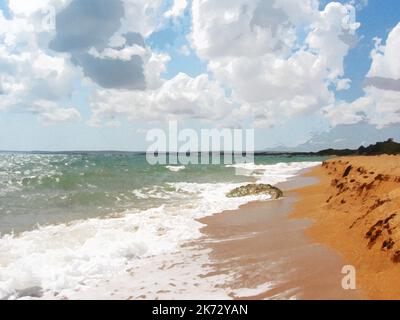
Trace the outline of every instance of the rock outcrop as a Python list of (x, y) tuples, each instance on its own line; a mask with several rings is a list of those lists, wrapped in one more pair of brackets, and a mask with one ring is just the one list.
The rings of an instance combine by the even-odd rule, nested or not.
[(283, 193), (279, 188), (272, 186), (268, 184), (247, 184), (249, 185), (239, 187), (234, 189), (227, 194), (227, 197), (241, 197), (253, 195), (261, 195), (263, 194), (270, 195), (272, 199), (278, 199), (282, 197), (283, 197)]

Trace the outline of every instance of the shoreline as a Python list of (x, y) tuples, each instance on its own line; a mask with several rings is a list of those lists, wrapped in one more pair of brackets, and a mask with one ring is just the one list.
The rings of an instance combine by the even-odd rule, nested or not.
[[(400, 219), (397, 215), (400, 207), (400, 156), (381, 156), (377, 157), (350, 157), (328, 159), (321, 165), (302, 170), (285, 182), (276, 184), (284, 193), (284, 197), (277, 200), (253, 201), (234, 209), (199, 218), (193, 217), (193, 227), (201, 229), (200, 237), (184, 241), (181, 250), (148, 256), (144, 259), (132, 259), (125, 273), (98, 281), (89, 279), (87, 283), (73, 288), (62, 288), (63, 292), (42, 291), (39, 286), (17, 291), (15, 297), (24, 294), (33, 298), (70, 299), (100, 298), (157, 299), (193, 298), (202, 299), (277, 299), (335, 300), (398, 299), (400, 295), (400, 280), (397, 276), (400, 260), (396, 260), (400, 249)], [(108, 220), (100, 220), (104, 230), (115, 230), (114, 226), (127, 227), (127, 234), (131, 234), (130, 226), (135, 224), (135, 214), (124, 217), (118, 216)], [(356, 267), (357, 290), (344, 290), (341, 285), (345, 276), (342, 272), (343, 267), (349, 265)], [(165, 230), (158, 229), (160, 235), (165, 236)], [(216, 211), (220, 204), (216, 202), (213, 207)], [(60, 232), (59, 239), (66, 233)]]
[(283, 190), (285, 195), (282, 199), (262, 202), (257, 201), (246, 204), (235, 210), (223, 212), (198, 220), (205, 225), (201, 230), (204, 236), (200, 240), (201, 245), (211, 250), (210, 257), (210, 266), (214, 271), (206, 276), (231, 273), (233, 279), (223, 286), (231, 291), (230, 296), (235, 299), (363, 299), (364, 295), (361, 291), (343, 290), (340, 282), (344, 276), (341, 272), (343, 266), (347, 264), (339, 254), (327, 246), (311, 240), (306, 235), (306, 230), (311, 227), (312, 221), (306, 217), (298, 218), (293, 218), (291, 214), (295, 205), (300, 199), (299, 190), (318, 183), (316, 179), (309, 175), (309, 169), (292, 179), (277, 186)]

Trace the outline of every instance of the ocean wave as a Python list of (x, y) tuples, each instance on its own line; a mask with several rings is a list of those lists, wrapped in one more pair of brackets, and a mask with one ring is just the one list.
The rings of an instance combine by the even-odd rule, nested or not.
[(166, 200), (170, 199), (174, 196), (176, 196), (176, 194), (173, 190), (169, 189), (164, 186), (152, 186), (150, 187), (145, 187), (132, 190), (132, 193), (136, 198), (141, 199), (162, 199)]
[(178, 172), (183, 170), (187, 167), (183, 166), (166, 166), (166, 168), (172, 172)]
[[(183, 252), (182, 245), (203, 236), (200, 231), (203, 225), (196, 219), (227, 210), (233, 210), (251, 201), (271, 199), (268, 195), (251, 196), (240, 198), (227, 198), (226, 194), (233, 189), (247, 183), (210, 183), (176, 182), (160, 186), (146, 187), (131, 192), (139, 199), (159, 198), (167, 200), (164, 205), (146, 210), (130, 210), (118, 215), (111, 215), (106, 218), (99, 218), (76, 221), (68, 224), (50, 225), (16, 235), (5, 235), (0, 238), (0, 299), (10, 299), (21, 298), (29, 294), (31, 288), (47, 297), (72, 297), (77, 291), (94, 290), (98, 284), (129, 275), (129, 270), (134, 269), (139, 278), (147, 271), (140, 268), (149, 268), (143, 261), (154, 259), (160, 261), (175, 253)], [(295, 163), (291, 164), (261, 165), (244, 165), (246, 170), (250, 170), (262, 182), (264, 178), (268, 183), (281, 182), (305, 168), (310, 167), (318, 163)], [(178, 261), (184, 264), (189, 262), (190, 258), (186, 261)]]
[(17, 298), (29, 288), (38, 288), (48, 294), (60, 294), (85, 287), (96, 282), (122, 275), (138, 259), (170, 253), (179, 250), (181, 244), (201, 236), (200, 230), (202, 226), (196, 219), (222, 211), (236, 209), (241, 205), (253, 200), (267, 200), (269, 196), (255, 196), (233, 199), (227, 199), (226, 193), (240, 184), (224, 184), (170, 183), (169, 187), (175, 195), (188, 200), (142, 211), (128, 211), (123, 214), (104, 219), (90, 219), (64, 224), (40, 227), (36, 230), (22, 233), (18, 235), (4, 235), (0, 240), (0, 298)]
[(164, 207), (160, 207), (139, 212), (126, 212), (122, 217), (102, 219), (90, 219), (69, 224), (64, 224), (42, 227), (36, 230), (23, 233), (17, 236), (9, 235), (3, 236), (0, 241), (0, 299), (11, 298), (18, 298), (20, 293), (30, 288), (41, 288), (42, 292), (61, 293), (66, 290), (73, 290), (84, 287), (90, 282), (108, 279), (124, 273), (129, 263), (139, 258), (143, 258), (177, 250), (180, 243), (200, 236), (200, 224), (187, 215), (173, 214)]
[(274, 185), (278, 183), (284, 182), (292, 178), (298, 174), (303, 170), (311, 168), (317, 166), (321, 164), (321, 162), (293, 162), (289, 163), (280, 163), (268, 165), (262, 165), (251, 163), (228, 165), (226, 167), (236, 168), (236, 174), (246, 176), (255, 177), (259, 183), (266, 183)]

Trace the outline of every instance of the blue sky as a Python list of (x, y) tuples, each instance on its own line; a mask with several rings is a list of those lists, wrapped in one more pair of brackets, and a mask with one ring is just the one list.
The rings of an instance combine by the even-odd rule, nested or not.
[[(334, 98), (321, 95), (315, 105), (304, 105), (303, 101), (313, 101), (313, 91), (301, 98), (301, 112), (297, 112), (298, 93), (282, 92), (282, 97), (265, 94), (256, 102), (246, 95), (245, 84), (240, 78), (247, 72), (241, 67), (248, 58), (260, 61), (260, 78), (268, 77), (268, 69), (263, 71), (261, 65), (270, 58), (282, 59), (282, 52), (262, 52), (264, 43), (256, 44), (243, 51), (229, 39), (230, 29), (213, 29), (212, 12), (193, 18), (191, 1), (187, 3), (185, 9), (168, 16), (166, 12), (172, 8), (173, 1), (164, 2), (152, 8), (159, 11), (155, 16), (143, 17), (138, 13), (139, 22), (120, 26), (117, 19), (111, 20), (119, 34), (124, 36), (123, 31), (138, 34), (144, 39), (146, 53), (142, 58), (143, 65), (134, 65), (132, 55), (129, 61), (121, 59), (121, 47), (110, 47), (119, 58), (95, 58), (88, 54), (90, 48), (82, 46), (78, 49), (57, 44), (54, 39), (66, 42), (71, 31), (57, 24), (57, 29), (47, 36), (35, 31), (31, 32), (45, 57), (56, 57), (65, 64), (62, 73), (58, 62), (54, 64), (60, 74), (53, 79), (54, 70), (46, 71), (44, 67), (22, 69), (19, 75), (6, 72), (20, 68), (20, 60), (0, 62), (0, 73), (5, 74), (3, 81), (11, 90), (0, 95), (3, 103), (0, 107), (0, 150), (146, 150), (145, 131), (154, 127), (166, 128), (166, 119), (178, 118), (181, 127), (204, 128), (239, 126), (256, 129), (256, 148), (261, 149), (282, 146), (295, 147), (319, 136), (326, 138), (326, 146), (332, 143), (327, 137), (331, 129), (340, 137), (341, 126), (352, 126), (366, 132), (353, 135), (346, 128), (337, 146), (351, 146), (372, 141), (386, 131), (392, 136), (399, 123), (375, 118), (381, 104), (376, 92), (365, 92), (364, 84), (372, 63), (371, 53), (375, 45), (374, 38), (381, 38), (384, 44), (390, 33), (400, 21), (400, 2), (395, 0), (369, 0), (367, 5), (357, 9), (356, 19), (361, 25), (356, 31), (358, 42), (337, 53), (343, 56), (344, 73), (333, 80), (331, 70), (338, 66), (328, 61), (323, 71), (331, 82), (326, 84)], [(0, 45), (11, 53), (23, 54), (23, 43), (31, 34), (14, 28), (0, 34)], [(29, 22), (37, 23), (33, 14), (4, 0), (0, 0), (0, 7), (5, 17), (4, 21), (13, 21), (17, 16)], [(122, 83), (117, 74), (102, 74), (98, 69), (104, 66), (109, 70), (129, 68), (144, 69), (142, 77), (127, 75), (127, 83)], [(77, 5), (72, 8), (55, 0), (54, 5), (57, 14), (71, 10), (83, 10), (82, 4), (91, 0), (73, 0)], [(112, 33), (104, 27), (104, 32), (100, 27), (99, 34), (105, 34), (101, 44), (93, 42), (93, 46), (99, 54), (104, 53)], [(376, 101), (376, 107), (368, 105), (368, 120), (358, 118), (363, 97)], [(351, 86), (346, 90), (332, 89), (340, 79), (351, 79)], [(308, 21), (297, 27), (298, 34), (312, 30), (313, 24)], [(241, 37), (252, 37), (245, 25), (244, 18), (235, 24), (244, 28)], [(15, 33), (18, 45), (5, 45), (7, 37)], [(135, 42), (122, 47), (127, 50), (138, 50), (139, 42)], [(236, 67), (228, 77), (223, 71), (236, 61)], [(57, 98), (48, 99), (43, 91), (53, 89)], [(387, 78), (383, 66), (373, 76)], [(320, 1), (319, 9), (322, 13), (330, 1)], [(343, 107), (344, 113), (354, 109), (354, 113), (339, 119)], [(194, 30), (195, 25), (201, 25), (211, 32)], [(117, 8), (110, 8), (110, 16), (119, 15)], [(270, 19), (266, 10), (260, 22)], [(303, 40), (298, 39), (295, 47), (304, 46)], [(360, 129), (360, 124), (367, 122), (369, 129)], [(25, 84), (30, 89), (19, 89), (17, 84)], [(153, 77), (149, 72), (155, 72), (153, 85), (147, 77)], [(36, 86), (44, 75), (47, 82)], [(162, 63), (161, 55), (169, 55), (168, 59)], [(321, 116), (324, 106), (329, 117)], [(152, 63), (162, 70), (158, 75)], [(81, 42), (95, 41), (82, 37)], [(302, 83), (298, 85), (308, 87), (306, 80)], [(263, 83), (254, 82), (254, 86), (260, 84), (261, 92)], [(202, 10), (214, 10), (203, 5)], [(121, 91), (127, 100), (121, 101)], [(197, 79), (204, 75), (207, 81)], [(104, 6), (112, 4), (103, 0)], [(349, 1), (339, 1), (345, 6)], [(221, 32), (221, 39), (214, 33)], [(284, 73), (277, 75), (282, 80)], [(186, 95), (177, 98), (177, 93)], [(274, 107), (281, 102), (283, 107)], [(238, 32), (234, 27), (230, 33)], [(141, 86), (145, 76), (145, 87)], [(323, 80), (319, 86), (329, 81)], [(260, 123), (253, 119), (263, 119)], [(234, 9), (227, 7), (226, 12)], [(145, 25), (152, 18), (152, 23)]]
[(371, 64), (370, 53), (374, 46), (373, 38), (377, 37), (386, 39), (390, 31), (399, 23), (400, 5), (399, 1), (393, 0), (386, 0), (382, 6), (382, 1), (374, 0), (369, 0), (368, 5), (357, 12), (357, 19), (361, 24), (361, 26), (358, 33), (360, 38), (359, 43), (353, 50), (351, 50), (345, 60), (345, 67), (346, 73), (353, 83), (351, 90), (349, 90), (342, 95), (343, 99), (350, 100), (354, 100), (362, 94), (363, 82)]

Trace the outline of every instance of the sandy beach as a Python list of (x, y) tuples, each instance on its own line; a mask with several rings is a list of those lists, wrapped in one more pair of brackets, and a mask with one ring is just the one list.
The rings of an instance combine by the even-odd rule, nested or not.
[(400, 179), (400, 156), (384, 156), (338, 158), (327, 161), (320, 167), (314, 169), (306, 176), (318, 177), (319, 183), (298, 190), (299, 200), (294, 205), (293, 218), (310, 218), (315, 221), (306, 232), (310, 239), (328, 246), (340, 254), (345, 260), (357, 269), (357, 287), (364, 291), (369, 299), (400, 299), (399, 263), (400, 247), (399, 243), (400, 233), (399, 227)]
[[(285, 192), (285, 197), (279, 200), (263, 202), (254, 202), (243, 206), (238, 210), (224, 212), (201, 220), (207, 226), (201, 230), (205, 235), (202, 241), (204, 246), (212, 249), (211, 257), (213, 274), (207, 275), (223, 274), (233, 274), (233, 280), (225, 285), (233, 290), (232, 298), (239, 299), (361, 299), (366, 297), (360, 290), (350, 291), (343, 290), (341, 284), (343, 276), (341, 269), (348, 263), (339, 254), (326, 245), (322, 245), (306, 236), (306, 232), (312, 224), (311, 219), (289, 217), (293, 209), (303, 199), (299, 196), (302, 189), (313, 187), (317, 180), (307, 173), (307, 177), (299, 176), (287, 182), (277, 185)], [(239, 290), (235, 293), (235, 288), (250, 288), (245, 290)]]
[[(182, 316), (173, 312), (181, 304), (195, 315), (233, 315), (233, 305), (250, 306), (249, 300), (400, 300), (400, 1), (356, 0), (246, 0), (228, 1), (192, 0), (147, 1), (139, 0), (0, 0), (0, 300), (173, 300), (169, 315), (158, 302), (152, 316)], [(206, 301), (225, 301), (221, 306), (231, 308), (222, 312)], [(178, 300), (199, 300), (200, 311), (190, 302), (182, 303)]]
[[(235, 211), (229, 211), (206, 218), (201, 221), (207, 225), (202, 231), (208, 240), (205, 245), (213, 249), (212, 254), (213, 267), (216, 273), (235, 273), (234, 281), (226, 286), (233, 288), (255, 288), (239, 293), (232, 298), (242, 299), (400, 299), (400, 281), (398, 277), (400, 249), (398, 242), (400, 237), (398, 210), (400, 202), (400, 156), (377, 156), (375, 157), (348, 157), (329, 160), (298, 177), (279, 185), (286, 195), (283, 199), (266, 202), (256, 202), (248, 204)], [(344, 290), (340, 284), (344, 276), (341, 272), (344, 265), (355, 266), (357, 290)]]

